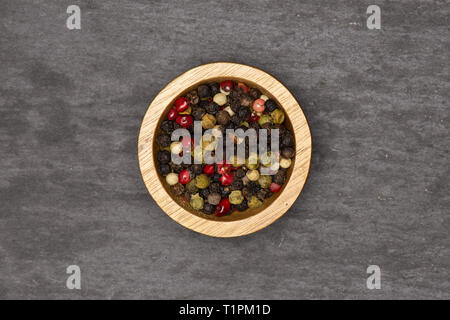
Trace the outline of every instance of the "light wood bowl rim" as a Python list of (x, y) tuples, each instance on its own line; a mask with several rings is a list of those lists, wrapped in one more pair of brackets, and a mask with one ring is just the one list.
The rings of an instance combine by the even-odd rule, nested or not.
[[(289, 90), (279, 81), (275, 77), (260, 69), (247, 65), (228, 62), (214, 62), (195, 67), (178, 76), (159, 92), (149, 106), (141, 124), (138, 140), (138, 161), (142, 177), (147, 189), (160, 208), (171, 218), (185, 227), (203, 234), (216, 237), (233, 237), (246, 235), (257, 231), (268, 226), (280, 218), (293, 204), (300, 194), (306, 181), (310, 168), (312, 148), (311, 134), (307, 120), (299, 104)], [(247, 218), (234, 221), (216, 221), (203, 218), (188, 211), (173, 200), (159, 179), (153, 158), (153, 147), (156, 128), (160, 118), (171, 102), (189, 87), (208, 80), (227, 77), (253, 83), (264, 89), (281, 104), (282, 108), (287, 112), (293, 127), (296, 144), (295, 148), (296, 154), (291, 176), (281, 193), (273, 202), (260, 212)]]

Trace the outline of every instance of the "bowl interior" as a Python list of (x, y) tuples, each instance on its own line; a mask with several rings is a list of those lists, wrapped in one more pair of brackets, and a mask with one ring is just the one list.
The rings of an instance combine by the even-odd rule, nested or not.
[[(256, 209), (248, 209), (242, 212), (236, 211), (229, 215), (220, 217), (216, 217), (215, 215), (207, 215), (201, 212), (193, 210), (181, 197), (173, 197), (170, 187), (167, 183), (164, 178), (157, 174), (159, 180), (161, 184), (176, 203), (192, 214), (204, 219), (222, 222), (242, 220), (255, 215), (263, 211), (277, 198), (282, 194), (292, 174), (292, 171), (295, 165), (295, 157), (293, 157), (291, 165), (287, 172), (286, 180), (281, 190), (263, 202), (262, 206)], [(207, 84), (213, 82), (220, 82), (224, 80), (231, 80), (244, 83), (251, 87), (259, 89), (262, 93), (275, 100), (285, 113), (285, 118), (284, 125), (293, 133), (295, 132), (288, 114), (282, 104), (278, 101), (276, 97), (267, 90), (249, 79), (230, 77), (213, 77), (211, 78), (203, 79), (202, 81), (194, 82), (181, 91), (177, 97), (184, 95), (190, 91), (197, 88), (200, 84)], [(162, 121), (166, 120), (167, 115), (176, 99), (175, 97), (173, 100), (167, 102), (165, 109), (157, 123), (157, 128), (154, 137), (158, 136), (161, 132), (160, 126)], [(156, 156), (159, 148), (155, 140), (157, 139), (153, 139), (153, 158), (154, 166), (157, 167)]]

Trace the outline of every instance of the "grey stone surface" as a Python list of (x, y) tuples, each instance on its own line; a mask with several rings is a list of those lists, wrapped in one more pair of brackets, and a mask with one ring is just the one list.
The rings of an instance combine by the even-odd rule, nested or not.
[[(450, 298), (449, 178), (450, 6), (448, 1), (188, 1), (32, 1), (4, 0), (0, 6), (0, 298), (102, 299), (115, 298), (265, 298), (361, 298), (365, 299)], [(297, 202), (282, 219), (260, 232), (242, 238), (218, 239), (197, 234), (175, 223), (161, 211), (148, 193), (140, 177), (136, 154), (139, 125), (150, 101), (174, 77), (193, 66), (214, 61), (232, 61), (257, 66), (277, 76), (297, 96), (310, 123), (313, 137), (313, 157), (309, 180)], [(65, 27), (66, 9), (69, 4), (79, 4), (82, 11), (82, 30), (72, 32)], [(365, 26), (367, 5), (378, 4), (382, 11), (382, 30), (368, 30)], [(366, 290), (366, 267), (371, 264), (382, 267), (382, 290)], [(65, 286), (67, 265), (78, 264), (82, 272), (82, 290), (68, 290)]]

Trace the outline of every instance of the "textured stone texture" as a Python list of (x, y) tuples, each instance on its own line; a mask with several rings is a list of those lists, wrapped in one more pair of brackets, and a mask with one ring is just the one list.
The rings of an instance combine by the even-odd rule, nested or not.
[[(377, 298), (450, 298), (449, 180), (450, 6), (448, 1), (232, 1), (203, 2), (197, 1), (31, 1), (5, 0), (0, 3), (0, 298)], [(313, 159), (309, 180), (293, 208), (275, 224), (250, 236), (231, 239), (215, 239), (192, 232), (171, 221), (151, 199), (140, 177), (136, 154), (139, 125), (150, 101), (171, 79), (191, 67), (211, 61), (233, 61), (257, 66), (277, 76), (297, 96), (309, 121), (313, 137)], [(78, 3), (82, 11), (82, 31), (70, 31), (65, 27), (66, 7)], [(382, 29), (378, 31), (365, 28), (366, 9), (369, 4), (379, 4), (382, 10)], [(372, 263), (382, 267), (382, 290), (366, 290), (366, 267)], [(65, 289), (67, 265), (78, 264), (82, 271), (82, 291)]]

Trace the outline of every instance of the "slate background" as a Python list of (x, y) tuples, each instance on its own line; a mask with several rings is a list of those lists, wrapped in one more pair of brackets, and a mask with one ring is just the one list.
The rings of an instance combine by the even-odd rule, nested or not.
[[(1, 1), (0, 8), (0, 298), (100, 299), (141, 298), (285, 299), (290, 298), (450, 299), (449, 179), (450, 1), (147, 1)], [(212, 61), (232, 61), (257, 66), (277, 76), (298, 97), (312, 129), (313, 155), (310, 176), (299, 199), (284, 217), (266, 229), (245, 237), (230, 239), (216, 239), (197, 234), (174, 223), (154, 204), (141, 179), (136, 156), (138, 128), (150, 101), (174, 77), (192, 67)], [(81, 5), (82, 30), (69, 31), (65, 25), (66, 9), (69, 4)], [(382, 290), (366, 290), (366, 267), (372, 263), (382, 267)], [(67, 265), (78, 264), (82, 271), (82, 290), (68, 290), (65, 286)], [(372, 3), (382, 7), (382, 30), (366, 29), (366, 7)]]

